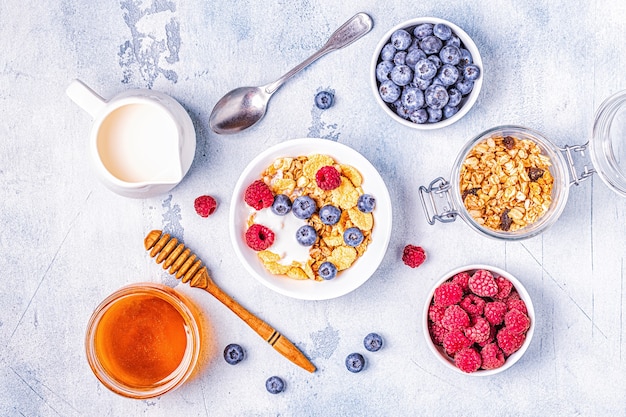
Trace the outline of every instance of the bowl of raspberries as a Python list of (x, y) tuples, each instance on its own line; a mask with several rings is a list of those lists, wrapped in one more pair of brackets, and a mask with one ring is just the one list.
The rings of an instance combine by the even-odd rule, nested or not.
[(376, 100), (387, 114), (395, 120), (408, 127), (424, 130), (441, 128), (456, 122), (466, 114), (475, 103), (482, 87), (483, 69), (481, 57), (478, 49), (469, 35), (454, 23), (436, 17), (423, 17), (409, 20), (394, 27), (386, 33), (376, 47), (371, 66), (371, 83)]
[(496, 267), (484, 265), (469, 265), (451, 271), (438, 280), (428, 296), (424, 309), (423, 322), (424, 334), (430, 349), (445, 366), (461, 373), (476, 376), (489, 376), (503, 371), (509, 368), (521, 358), (531, 342), (535, 325), (534, 309), (529, 295), (519, 280), (507, 272)]

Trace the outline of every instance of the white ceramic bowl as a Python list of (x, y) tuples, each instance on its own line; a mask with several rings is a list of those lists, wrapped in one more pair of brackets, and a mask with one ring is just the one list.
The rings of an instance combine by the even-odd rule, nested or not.
[[(524, 354), (530, 345), (534, 332), (536, 319), (535, 318), (534, 308), (529, 294), (519, 280), (509, 273), (499, 268), (487, 265), (470, 265), (457, 268), (443, 275), (435, 284), (429, 293), (424, 306), (422, 322), (423, 332), (428, 347), (439, 361), (446, 367), (454, 371), (465, 375), (474, 376), (490, 376), (504, 371), (514, 365)], [(509, 280), (513, 285), (526, 305), (530, 322), (530, 326), (526, 334), (526, 338), (521, 348), (508, 357), (503, 365), (499, 368), (488, 370), (481, 369), (471, 373), (462, 372), (455, 364), (453, 358), (447, 355), (443, 348), (437, 345), (432, 340), (428, 328), (428, 311), (436, 288), (457, 274), (466, 271), (471, 273), (480, 269), (484, 269), (490, 271), (495, 276), (502, 276)]]
[[(344, 295), (354, 290), (367, 281), (379, 266), (385, 254), (390, 238), (392, 226), (392, 210), (390, 198), (387, 188), (379, 173), (367, 159), (350, 147), (330, 140), (306, 138), (286, 141), (271, 147), (254, 158), (243, 171), (235, 186), (230, 207), (229, 224), (231, 239), (236, 255), (250, 274), (267, 287), (281, 294), (300, 299), (313, 300), (330, 299)], [(257, 257), (257, 253), (247, 246), (245, 240), (246, 222), (250, 214), (250, 209), (244, 201), (245, 188), (260, 177), (261, 173), (277, 158), (289, 156), (295, 157), (317, 153), (329, 155), (340, 163), (352, 165), (363, 175), (363, 191), (376, 197), (376, 205), (374, 211), (374, 227), (372, 233), (372, 240), (363, 256), (358, 259), (351, 267), (339, 273), (336, 278), (326, 281), (296, 280), (283, 276), (274, 275), (268, 272)]]
[[(374, 53), (370, 70), (370, 80), (374, 96), (377, 102), (390, 117), (405, 126), (421, 130), (430, 130), (442, 128), (453, 124), (467, 114), (476, 101), (482, 87), (483, 79), (483, 66), (481, 57), (479, 51), (471, 37), (462, 29), (453, 23), (436, 17), (421, 17), (408, 20), (393, 27), (382, 37), (376, 48)], [(423, 23), (430, 23), (434, 24), (441, 23), (448, 25), (452, 30), (454, 34), (458, 36), (464, 46), (472, 55), (473, 63), (479, 67), (481, 72), (480, 76), (474, 83), (473, 89), (467, 96), (463, 97), (458, 112), (451, 117), (436, 123), (429, 123), (419, 124), (403, 118), (398, 115), (390, 107), (380, 96), (378, 89), (380, 85), (376, 76), (376, 67), (381, 60), (380, 55), (383, 48), (390, 40), (391, 34), (399, 29), (410, 29), (411, 34), (414, 27)]]

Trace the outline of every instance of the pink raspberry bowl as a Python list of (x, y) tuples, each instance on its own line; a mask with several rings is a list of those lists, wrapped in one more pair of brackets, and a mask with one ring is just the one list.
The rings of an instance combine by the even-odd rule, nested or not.
[[(506, 271), (490, 265), (475, 264), (460, 267), (450, 271), (439, 278), (430, 291), (424, 304), (422, 323), (423, 333), (428, 347), (441, 364), (455, 372), (470, 376), (488, 376), (497, 374), (504, 371), (514, 365), (526, 352), (532, 340), (536, 322), (534, 309), (531, 298), (522, 283), (514, 276)], [(451, 281), (458, 273), (467, 272), (471, 277), (477, 271), (488, 271), (495, 280), (505, 280), (512, 284), (511, 292), (505, 291), (506, 295), (500, 293), (494, 297), (480, 297), (487, 303), (502, 303), (507, 305), (506, 313), (513, 312), (505, 321), (506, 314), (502, 314), (502, 322), (497, 324), (491, 323), (490, 339), (479, 343), (472, 339), (476, 334), (468, 330), (478, 321), (484, 325), (485, 320), (476, 320), (480, 317), (484, 317), (493, 322), (493, 316), (486, 317), (484, 313), (478, 314), (474, 311), (468, 314), (471, 324), (463, 332), (469, 338), (465, 345), (459, 341), (458, 330), (454, 338), (454, 343), (445, 343), (451, 339), (446, 339), (446, 333), (456, 333), (445, 329), (449, 324), (444, 320), (437, 322), (437, 317), (443, 316), (443, 310), (449, 307), (434, 306), (434, 293), (443, 284)], [(454, 351), (449, 353), (444, 346), (450, 349), (454, 348), (478, 351), (479, 355), (457, 354), (459, 364), (455, 363)], [(519, 320), (520, 316), (527, 317), (530, 323), (526, 330), (520, 327)], [(465, 296), (477, 297), (468, 286), (463, 289)], [(500, 351), (500, 361), (496, 360), (492, 357), (487, 356), (494, 351)], [(515, 344), (514, 352), (508, 354), (504, 352)], [(464, 358), (473, 358), (473, 363), (463, 362)], [(518, 310), (524, 310), (520, 305), (525, 305), (527, 311), (522, 313)], [(483, 350), (483, 346), (491, 344), (490, 349)], [(511, 336), (511, 331), (517, 332), (518, 336)], [(495, 367), (491, 364), (495, 361), (500, 363)], [(453, 306), (458, 311), (458, 306), (462, 303), (458, 303)], [(507, 329), (501, 335), (497, 334), (503, 329)], [(459, 367), (471, 368), (463, 370)], [(457, 285), (463, 285), (457, 280)], [(438, 336), (439, 342), (434, 341)], [(481, 272), (481, 279), (485, 273)], [(479, 363), (474, 360), (480, 358)], [(438, 308), (439, 314), (435, 313)], [(527, 325), (528, 321), (522, 323)], [(484, 370), (483, 365), (488, 368)]]

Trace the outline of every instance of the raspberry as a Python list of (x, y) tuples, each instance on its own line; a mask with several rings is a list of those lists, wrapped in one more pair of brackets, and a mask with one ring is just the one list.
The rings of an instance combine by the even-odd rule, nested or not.
[(430, 322), (428, 327), (429, 329), (429, 333), (433, 342), (438, 345), (443, 345), (444, 338), (448, 333), (448, 332), (445, 328), (440, 325), (439, 324)]
[(476, 349), (467, 347), (461, 350), (455, 355), (455, 364), (458, 368), (464, 372), (469, 373), (475, 372), (481, 367), (482, 361), (481, 355)]
[(332, 190), (338, 187), (341, 183), (341, 178), (339, 173), (335, 167), (331, 166), (324, 166), (317, 171), (315, 176), (318, 187), (323, 190)]
[(525, 333), (520, 334), (516, 334), (510, 331), (508, 328), (504, 327), (498, 331), (496, 337), (498, 345), (505, 355), (508, 356), (520, 349), (524, 342), (526, 337)]
[(523, 313), (516, 309), (512, 309), (505, 314), (504, 319), (505, 327), (509, 329), (513, 333), (518, 334), (525, 333), (529, 329), (530, 325), (530, 320), (527, 315)]
[(479, 346), (483, 347), (488, 344), (494, 342), (494, 341), (496, 334), (496, 328), (492, 325), (490, 325), (490, 329), (489, 334), (487, 338), (484, 342), (478, 343)]
[(271, 207), (274, 200), (274, 196), (268, 185), (261, 180), (256, 180), (246, 188), (244, 195), (244, 199), (247, 204), (256, 210), (260, 210), (264, 208)]
[(450, 356), (454, 356), (456, 353), (465, 348), (468, 348), (473, 343), (459, 330), (454, 330), (456, 331), (451, 331), (445, 334), (442, 345), (446, 351)]
[(482, 298), (474, 294), (469, 294), (464, 297), (461, 301), (459, 305), (471, 316), (478, 316), (483, 315), (485, 304), (486, 306), (486, 301)]
[(498, 287), (496, 281), (490, 271), (484, 270), (477, 270), (470, 278), (468, 282), (469, 288), (474, 294), (484, 297), (491, 297), (495, 296), (498, 292)]
[(443, 306), (439, 306), (432, 304), (429, 307), (428, 314), (429, 318), (433, 323), (441, 325), (441, 321), (443, 317), (445, 311), (445, 307)]
[(426, 254), (423, 248), (418, 246), (410, 245), (410, 244), (404, 247), (402, 258), (404, 264), (412, 268), (416, 268), (420, 266), (426, 259)]
[(252, 249), (256, 251), (264, 250), (271, 246), (274, 241), (275, 236), (273, 231), (265, 226), (258, 224), (252, 224), (248, 229), (245, 234), (246, 244)]
[(441, 321), (441, 325), (447, 329), (451, 331), (456, 330), (462, 330), (469, 326), (470, 322), (468, 314), (458, 305), (455, 304), (447, 307), (444, 313), (444, 315)]
[(441, 285), (435, 289), (433, 298), (435, 303), (433, 304), (445, 307), (455, 304), (458, 304), (461, 300), (463, 296), (463, 292), (461, 288), (456, 284), (450, 282), (446, 282)]
[(468, 292), (469, 290), (468, 282), (470, 277), (469, 273), (465, 272), (462, 272), (457, 274), (452, 278), (452, 282), (457, 284), (458, 285), (462, 288), (464, 292)]
[(496, 343), (489, 343), (482, 348), (481, 352), (482, 364), (481, 368), (486, 370), (500, 368), (505, 362), (503, 353)]
[(499, 275), (496, 279), (496, 283), (498, 287), (498, 292), (493, 298), (501, 300), (507, 298), (511, 292), (513, 285), (509, 280)]
[(511, 310), (515, 309), (527, 315), (528, 313), (526, 305), (524, 301), (520, 299), (510, 299), (510, 298), (506, 301), (507, 309), (507, 310)]
[(216, 210), (217, 204), (216, 200), (212, 197), (208, 195), (204, 195), (196, 198), (194, 202), (194, 208), (198, 215), (205, 218), (212, 214)]
[(508, 297), (507, 296), (507, 300), (512, 300), (517, 299), (517, 300), (521, 299), (521, 298), (518, 292), (514, 289), (512, 289), (512, 290)]
[(472, 326), (465, 329), (464, 333), (468, 338), (474, 342), (479, 343), (483, 343), (488, 340), (491, 332), (491, 327), (489, 322), (485, 318), (481, 317), (476, 317), (474, 324)]
[(490, 302), (486, 303), (484, 310), (484, 317), (493, 325), (497, 325), (501, 324), (504, 318), (507, 308), (506, 304), (502, 302), (498, 301), (493, 301), (495, 302)]

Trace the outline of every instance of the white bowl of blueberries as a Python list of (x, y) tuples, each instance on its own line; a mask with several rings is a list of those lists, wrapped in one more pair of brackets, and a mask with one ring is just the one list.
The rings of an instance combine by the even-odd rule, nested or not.
[(452, 124), (464, 116), (475, 103), (482, 87), (483, 73), (482, 61), (477, 47), (469, 35), (454, 23), (436, 17), (424, 17), (409, 20), (394, 27), (385, 34), (376, 48), (371, 67), (372, 87), (377, 101), (388, 115), (405, 126), (424, 130), (441, 128)]

